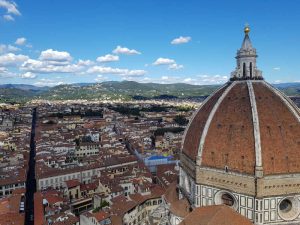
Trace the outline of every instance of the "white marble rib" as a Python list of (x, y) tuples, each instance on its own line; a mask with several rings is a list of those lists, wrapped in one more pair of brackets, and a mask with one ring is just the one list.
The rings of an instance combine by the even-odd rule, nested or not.
[(293, 103), (294, 104), (287, 96), (277, 89), (266, 82), (263, 82), (264, 84), (265, 85), (274, 93), (278, 96), (279, 96), (281, 100), (285, 103), (290, 111), (291, 112), (292, 112), (294, 116), (295, 116), (299, 123), (300, 123), (300, 110), (295, 110), (299, 108), (297, 106), (293, 107)]
[(183, 149), (183, 147), (187, 131), (189, 130), (190, 125), (193, 121), (195, 117), (204, 105), (211, 99), (214, 94), (215, 94), (227, 85), (227, 83), (223, 85), (219, 88), (214, 91), (210, 96), (205, 99), (201, 105), (196, 111), (193, 115), (189, 122), (189, 123), (184, 132), (184, 133), (181, 143), (181, 152)]
[(224, 99), (230, 91), (236, 84), (236, 82), (233, 82), (223, 93), (220, 97), (217, 102), (214, 106), (207, 120), (201, 137), (199, 146), (198, 151), (197, 160), (197, 164), (200, 165), (202, 161), (202, 153), (205, 141), (208, 131), (209, 128), (212, 120), (217, 110)]
[(262, 160), (261, 143), (260, 130), (259, 123), (259, 119), (258, 115), (256, 102), (255, 95), (251, 81), (247, 81), (247, 83), (249, 94), (252, 112), (253, 128), (254, 131), (255, 147), (256, 163), (255, 168), (256, 166), (256, 171), (262, 171)]

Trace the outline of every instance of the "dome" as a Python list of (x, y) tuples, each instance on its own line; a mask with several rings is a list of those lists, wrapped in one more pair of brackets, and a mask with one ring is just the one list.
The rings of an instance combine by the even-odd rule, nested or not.
[(256, 62), (257, 54), (250, 41), (249, 32), (245, 32), (244, 42), (236, 57), (237, 62), (235, 71), (231, 72), (231, 79), (206, 99), (192, 117), (184, 135), (180, 160), (179, 187), (181, 195), (188, 199), (192, 207), (203, 207), (213, 205), (227, 205), (256, 224), (290, 224), (291, 221), (300, 224), (300, 112), (298, 107), (286, 96), (263, 79), (262, 72), (257, 69)]
[(235, 172), (251, 175), (255, 175), (255, 170), (261, 170), (263, 175), (281, 174), (300, 173), (300, 112), (296, 105), (286, 96), (266, 82), (262, 80), (245, 80), (229, 82), (214, 93), (204, 102), (194, 115), (186, 131), (185, 137), (182, 148), (182, 153), (191, 160), (197, 162), (197, 166), (220, 169)]

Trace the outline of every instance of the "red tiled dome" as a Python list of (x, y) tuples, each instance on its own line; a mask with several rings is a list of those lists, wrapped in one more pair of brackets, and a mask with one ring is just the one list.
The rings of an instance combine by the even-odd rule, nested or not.
[(300, 113), (298, 108), (291, 100), (276, 89), (264, 81), (245, 80), (229, 82), (209, 97), (194, 115), (187, 129), (183, 143), (182, 153), (202, 167), (221, 169), (227, 168), (231, 171), (245, 174), (254, 175), (256, 166), (260, 166), (264, 175), (296, 173), (300, 173)]

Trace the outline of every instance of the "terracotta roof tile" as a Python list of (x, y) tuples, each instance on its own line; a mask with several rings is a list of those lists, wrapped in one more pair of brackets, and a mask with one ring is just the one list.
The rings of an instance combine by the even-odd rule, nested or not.
[(197, 208), (192, 212), (188, 215), (185, 218), (179, 225), (253, 225), (253, 223), (245, 217), (241, 215), (228, 206), (222, 205), (216, 205), (214, 206), (209, 206)]

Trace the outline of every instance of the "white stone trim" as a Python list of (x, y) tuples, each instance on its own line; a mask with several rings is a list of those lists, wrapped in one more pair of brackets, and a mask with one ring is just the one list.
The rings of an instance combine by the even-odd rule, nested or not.
[(239, 177), (249, 178), (253, 179), (255, 177), (250, 175), (234, 172), (230, 171), (226, 172), (222, 169), (213, 168), (209, 167), (201, 166), (199, 170), (206, 172), (206, 171), (210, 172), (214, 172), (226, 175), (231, 175)]
[(292, 112), (300, 124), (300, 111), (297, 106), (295, 106), (293, 102), (283, 93), (276, 88), (272, 86), (266, 82), (264, 82), (264, 85), (268, 87), (271, 91), (280, 97), (280, 98), (286, 105), (290, 111), (291, 112)]
[(229, 83), (226, 83), (217, 89), (211, 94), (203, 101), (198, 109), (194, 113), (189, 122), (189, 123), (186, 128), (184, 132), (183, 137), (181, 143), (181, 152), (183, 149), (183, 147), (185, 139), (187, 132), (189, 129), (190, 125), (193, 121), (195, 117), (206, 103), (211, 99), (214, 94), (215, 94), (223, 88), (227, 86), (226, 85)]
[(255, 95), (251, 81), (247, 81), (248, 91), (249, 91), (249, 95), (251, 106), (252, 113), (253, 127), (255, 143), (255, 155), (256, 159), (255, 170), (255, 175), (259, 177), (262, 177), (263, 175), (262, 160), (261, 143), (260, 130), (258, 114), (256, 102)]
[(204, 128), (202, 134), (200, 141), (199, 147), (198, 149), (197, 160), (196, 164), (199, 165), (201, 164), (202, 160), (202, 153), (205, 141), (208, 131), (209, 128), (212, 120), (217, 110), (224, 99), (230, 91), (236, 84), (236, 82), (232, 82), (234, 83), (230, 84), (220, 97), (217, 102), (214, 106), (207, 120)]

